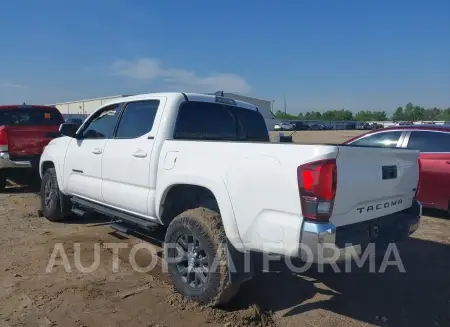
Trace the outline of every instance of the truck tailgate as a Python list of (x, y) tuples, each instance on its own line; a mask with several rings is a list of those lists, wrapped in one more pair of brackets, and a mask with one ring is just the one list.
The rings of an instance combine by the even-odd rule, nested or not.
[(415, 194), (419, 176), (419, 168), (418, 163), (419, 151), (402, 149), (348, 146), (340, 146), (337, 158), (337, 187), (335, 201), (332, 216), (329, 220), (336, 226), (346, 225), (368, 220), (394, 213), (410, 207)]
[(17, 125), (7, 126), (8, 135), (9, 151), (10, 155), (22, 156), (39, 155), (42, 153), (43, 149), (52, 139), (58, 135), (59, 126), (57, 125), (42, 126), (36, 125), (25, 126)]

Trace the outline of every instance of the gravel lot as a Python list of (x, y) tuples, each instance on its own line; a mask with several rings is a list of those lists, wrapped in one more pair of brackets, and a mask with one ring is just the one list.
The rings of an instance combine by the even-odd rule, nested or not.
[[(11, 186), (0, 198), (0, 326), (102, 326), (172, 326), (176, 327), (223, 326), (450, 326), (450, 220), (445, 214), (427, 211), (422, 225), (412, 238), (399, 247), (406, 273), (402, 273), (393, 265), (384, 273), (369, 273), (367, 267), (355, 269), (350, 273), (335, 273), (331, 268), (320, 274), (315, 268), (302, 274), (294, 274), (282, 268), (267, 273), (259, 272), (253, 280), (244, 284), (232, 305), (219, 310), (204, 308), (185, 302), (174, 292), (159, 264), (150, 272), (140, 272), (132, 268), (129, 253), (130, 245), (141, 243), (141, 239), (132, 236), (124, 238), (114, 234), (103, 217), (80, 218), (66, 223), (50, 223), (38, 215), (39, 200), (36, 187)], [(294, 137), (295, 142), (340, 142), (359, 132), (326, 131), (322, 132), (297, 132)], [(45, 272), (56, 243), (63, 244), (72, 271), (68, 272), (60, 265), (49, 272)], [(80, 245), (81, 263), (87, 267), (94, 262), (94, 246), (99, 245), (100, 263), (94, 272), (79, 272), (75, 265), (76, 244)], [(113, 271), (113, 252), (104, 245), (112, 242), (119, 242), (128, 248), (120, 251), (118, 271)], [(153, 259), (142, 249), (135, 256), (137, 263), (143, 268)], [(157, 246), (161, 236), (155, 233), (154, 238), (146, 240)]]

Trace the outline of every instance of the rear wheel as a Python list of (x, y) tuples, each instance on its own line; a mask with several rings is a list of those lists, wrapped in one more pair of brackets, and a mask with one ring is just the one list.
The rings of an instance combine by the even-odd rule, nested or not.
[(168, 227), (165, 239), (165, 252), (169, 275), (176, 290), (188, 299), (204, 305), (213, 306), (227, 304), (239, 289), (239, 283), (231, 283), (229, 276), (229, 270), (225, 245), (226, 239), (220, 215), (216, 212), (202, 207), (186, 211), (177, 216)]
[(61, 209), (61, 201), (67, 201), (65, 196), (59, 190), (57, 179), (56, 172), (54, 168), (50, 168), (46, 170), (42, 179), (40, 192), (41, 198), (41, 209), (44, 217), (51, 221), (60, 221), (64, 220), (68, 218), (68, 214)]

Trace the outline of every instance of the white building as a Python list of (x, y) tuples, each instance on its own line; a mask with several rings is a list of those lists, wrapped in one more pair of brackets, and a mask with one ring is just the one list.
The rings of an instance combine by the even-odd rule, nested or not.
[(118, 95), (114, 96), (90, 99), (74, 101), (53, 104), (51, 105), (55, 106), (64, 116), (73, 115), (83, 115), (85, 116), (90, 114), (97, 109), (106, 103), (114, 99), (129, 96), (127, 95)]

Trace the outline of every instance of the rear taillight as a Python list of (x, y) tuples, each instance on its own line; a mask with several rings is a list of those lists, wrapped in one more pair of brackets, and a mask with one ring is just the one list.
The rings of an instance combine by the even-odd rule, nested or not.
[(414, 197), (415, 200), (417, 200), (420, 188), (420, 184), (421, 178), (420, 179), (421, 173), (421, 162), (419, 157), (418, 162), (418, 168), (419, 174), (418, 181)]
[(337, 174), (336, 159), (327, 159), (301, 165), (297, 169), (297, 176), (303, 217), (309, 219), (321, 221), (328, 221), (332, 213), (337, 184)]
[(8, 137), (7, 128), (3, 126), (0, 126), (0, 152), (7, 152), (8, 150)]

